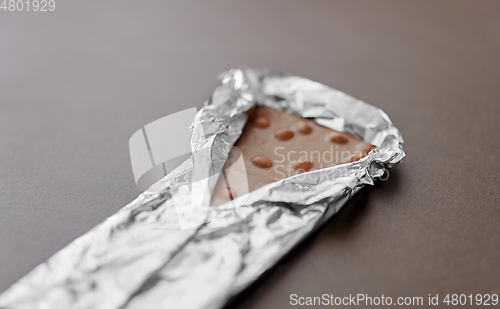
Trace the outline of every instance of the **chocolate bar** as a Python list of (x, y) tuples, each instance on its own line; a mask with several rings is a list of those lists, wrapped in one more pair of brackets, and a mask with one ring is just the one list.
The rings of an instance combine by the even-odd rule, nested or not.
[[(220, 205), (269, 183), (299, 174), (341, 164), (354, 162), (366, 156), (375, 146), (368, 143), (351, 134), (343, 132), (338, 132), (318, 124), (312, 120), (303, 118), (296, 115), (265, 106), (257, 106), (248, 111), (248, 120), (239, 139), (236, 143), (225, 164), (223, 173), (219, 178), (212, 195), (211, 206)], [(230, 168), (240, 155), (243, 156), (244, 168)]]

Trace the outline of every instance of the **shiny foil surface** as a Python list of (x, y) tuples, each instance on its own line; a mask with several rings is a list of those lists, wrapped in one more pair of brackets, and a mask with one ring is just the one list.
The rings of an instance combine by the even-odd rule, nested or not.
[[(128, 205), (85, 234), (74, 241), (37, 267), (0, 295), (0, 308), (127, 308), (221, 308), (227, 301), (253, 282), (288, 252), (333, 215), (357, 192), (365, 185), (371, 185), (404, 158), (402, 135), (382, 110), (329, 87), (304, 78), (267, 70), (238, 67), (220, 75), (221, 83), (197, 115), (192, 125), (191, 157)], [(367, 156), (356, 162), (339, 165), (291, 177), (269, 184), (217, 207), (209, 207), (211, 193), (233, 144), (239, 137), (247, 119), (245, 111), (257, 104), (263, 104), (298, 114), (333, 129), (353, 134), (377, 146)]]

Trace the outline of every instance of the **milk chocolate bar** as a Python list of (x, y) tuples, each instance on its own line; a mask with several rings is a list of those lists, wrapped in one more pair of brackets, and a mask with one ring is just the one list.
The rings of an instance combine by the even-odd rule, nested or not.
[[(345, 163), (355, 162), (368, 154), (374, 146), (350, 134), (336, 131), (318, 124), (312, 120), (303, 118), (296, 115), (265, 106), (258, 106), (248, 111), (248, 120), (239, 139), (235, 144), (236, 149), (231, 150), (224, 166), (224, 174), (220, 176), (213, 192), (211, 205), (220, 205), (269, 183), (302, 173)], [(229, 168), (240, 155), (244, 158), (245, 170), (239, 169), (233, 170)]]

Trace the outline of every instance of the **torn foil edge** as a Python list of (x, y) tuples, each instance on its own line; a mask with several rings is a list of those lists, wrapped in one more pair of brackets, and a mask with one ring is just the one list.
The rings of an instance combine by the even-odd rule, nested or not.
[[(221, 83), (197, 115), (192, 125), (192, 156), (177, 168), (128, 205), (39, 265), (0, 296), (0, 308), (157, 308), (161, 306), (176, 308), (220, 308), (231, 298), (253, 282), (294, 247), (331, 217), (357, 192), (365, 185), (372, 183), (404, 158), (403, 141), (401, 134), (382, 110), (317, 82), (280, 72), (238, 66), (220, 75)], [(314, 118), (318, 123), (336, 130), (354, 134), (377, 146), (369, 155), (359, 161), (310, 172), (307, 178), (296, 176), (272, 183), (218, 207), (207, 207), (216, 177), (227, 157), (229, 150), (239, 137), (247, 119), (245, 112), (256, 104), (264, 104), (296, 113), (303, 117)], [(191, 223), (191, 228), (182, 228), (181, 222)]]

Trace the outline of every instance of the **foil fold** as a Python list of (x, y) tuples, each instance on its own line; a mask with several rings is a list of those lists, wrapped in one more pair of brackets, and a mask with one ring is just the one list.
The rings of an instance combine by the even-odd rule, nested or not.
[[(42, 263), (0, 295), (0, 308), (142, 308), (220, 308), (274, 265), (286, 254), (332, 216), (365, 185), (371, 185), (404, 158), (402, 135), (382, 110), (322, 84), (300, 77), (268, 70), (243, 67), (236, 67), (220, 75), (221, 83), (197, 115), (191, 127), (193, 133), (191, 141), (192, 156), (128, 205)], [(359, 161), (309, 172), (272, 183), (217, 207), (209, 207), (211, 192), (233, 145), (239, 137), (247, 119), (245, 112), (257, 104), (262, 104), (296, 113), (333, 129), (353, 134), (378, 147)]]

